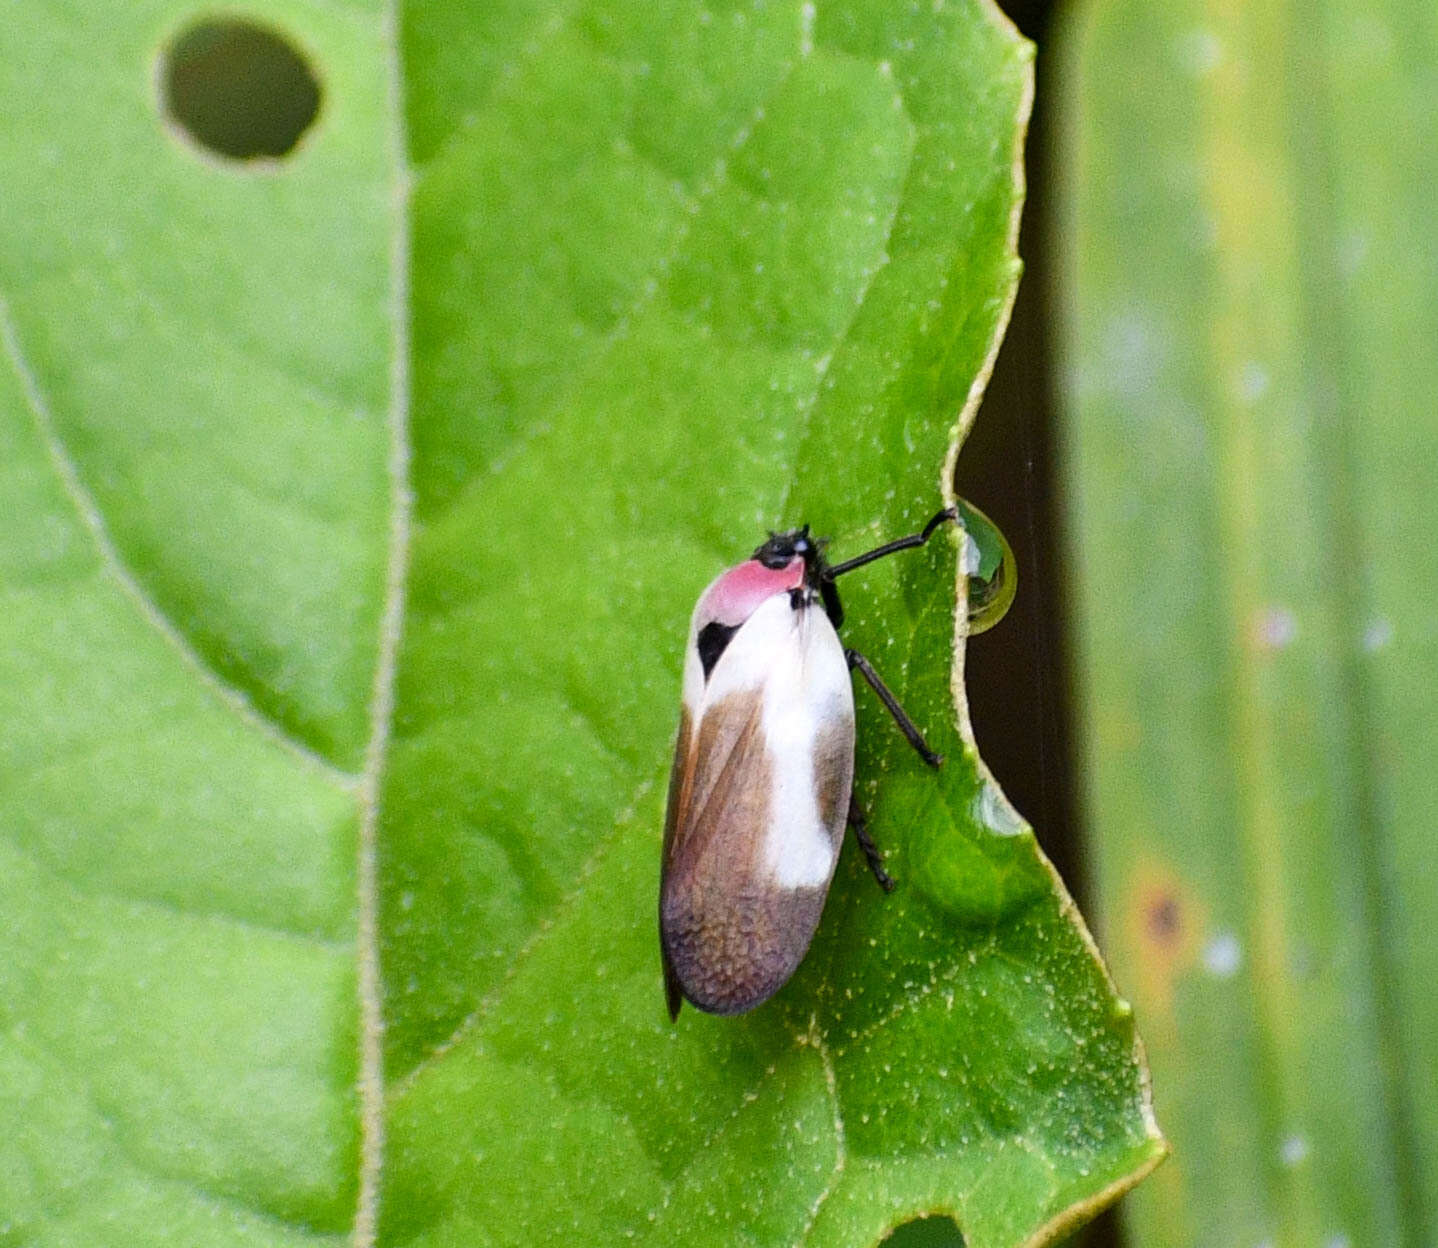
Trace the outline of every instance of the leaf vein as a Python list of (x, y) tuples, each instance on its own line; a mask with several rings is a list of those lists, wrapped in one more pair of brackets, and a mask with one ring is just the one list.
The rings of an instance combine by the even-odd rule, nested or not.
[(73, 878), (33, 846), (21, 842), (11, 833), (3, 838), (11, 850), (75, 899), (148, 909), (181, 920), (216, 924), (255, 936), (295, 942), (323, 950), (336, 951), (349, 948), (350, 941), (330, 939), (314, 932), (307, 932), (249, 919), (221, 909), (188, 907), (168, 898), (129, 893), (118, 890), (88, 887)]
[(832, 1055), (818, 1023), (817, 1016), (813, 1016), (806, 1040), (817, 1052), (821, 1062), (826, 1086), (832, 1105), (836, 1150), (835, 1162), (829, 1178), (811, 1206), (805, 1223), (799, 1234), (797, 1245), (801, 1246), (807, 1243), (825, 1205), (839, 1185), (847, 1166), (848, 1156), (845, 1127), (837, 1084), (837, 1077)]
[(628, 805), (617, 814), (613, 823), (600, 838), (576, 876), (575, 886), (557, 902), (552, 912), (539, 921), (529, 939), (517, 949), (500, 980), (491, 988), (445, 1040), (439, 1044), (399, 1080), (393, 1090), (395, 1096), (403, 1095), (427, 1069), (465, 1039), (472, 1030), (476, 1032), (543, 939), (583, 895), (588, 881), (617, 840), (619, 834), (633, 819), (639, 804), (656, 783), (657, 775), (650, 775), (637, 786)]
[(170, 620), (121, 558), (96, 502), (84, 484), (77, 464), (62, 441), (38, 378), (25, 357), (7, 298), (0, 292), (0, 343), (24, 394), (36, 430), (48, 454), (62, 489), (91, 539), (103, 571), (131, 601), (141, 617), (164, 640), (209, 691), (238, 718), (306, 766), (345, 790), (354, 790), (359, 778), (339, 767), (288, 732), (281, 724), (261, 711), (242, 690), (224, 679)]

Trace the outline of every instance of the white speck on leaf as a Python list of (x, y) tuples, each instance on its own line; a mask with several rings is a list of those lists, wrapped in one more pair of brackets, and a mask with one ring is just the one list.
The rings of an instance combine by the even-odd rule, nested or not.
[(1242, 951), (1238, 939), (1231, 932), (1222, 932), (1215, 935), (1203, 949), (1202, 960), (1205, 967), (1211, 974), (1220, 979), (1229, 979), (1238, 971), (1242, 961)]
[(1260, 610), (1255, 626), (1255, 631), (1258, 641), (1265, 649), (1276, 650), (1284, 649), (1296, 638), (1298, 630), (1297, 620), (1291, 611), (1283, 607), (1267, 607)]
[(1369, 248), (1369, 239), (1363, 231), (1353, 230), (1342, 236), (1337, 245), (1337, 264), (1340, 274), (1345, 278), (1355, 276), (1362, 267), (1367, 256)]
[(1177, 42), (1178, 59), (1185, 71), (1196, 77), (1207, 75), (1221, 64), (1223, 56), (1223, 46), (1218, 36), (1209, 30), (1195, 29), (1182, 36)]
[(1379, 618), (1369, 623), (1364, 632), (1362, 639), (1363, 650), (1367, 653), (1374, 653), (1384, 648), (1392, 641), (1394, 634), (1393, 626), (1387, 619)]
[(1258, 361), (1248, 361), (1241, 368), (1237, 384), (1237, 393), (1241, 401), (1250, 404), (1258, 401), (1268, 391), (1270, 380), (1267, 370)]
[(1288, 1136), (1282, 1141), (1279, 1153), (1280, 1159), (1285, 1166), (1292, 1167), (1299, 1165), (1306, 1159), (1309, 1153), (1309, 1148), (1306, 1138), (1296, 1133)]

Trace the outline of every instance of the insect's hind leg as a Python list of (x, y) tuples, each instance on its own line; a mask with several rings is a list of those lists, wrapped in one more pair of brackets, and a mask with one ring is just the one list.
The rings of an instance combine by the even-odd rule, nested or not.
[(853, 830), (857, 841), (865, 856), (867, 864), (877, 883), (887, 892), (893, 892), (895, 883), (885, 870), (883, 862), (883, 855), (868, 832), (867, 821), (855, 797), (851, 794), (847, 823)]
[(846, 648), (844, 653), (850, 668), (859, 672), (883, 703), (910, 744), (929, 766), (937, 768), (943, 761), (942, 756), (931, 750), (917, 727), (865, 657), (851, 648)]

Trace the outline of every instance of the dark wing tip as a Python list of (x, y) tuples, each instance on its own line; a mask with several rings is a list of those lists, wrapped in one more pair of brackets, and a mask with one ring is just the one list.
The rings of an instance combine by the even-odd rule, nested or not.
[(668, 954), (661, 934), (661, 947), (666, 1003), (671, 1022), (676, 1022), (683, 1002), (683, 996), (679, 980)]

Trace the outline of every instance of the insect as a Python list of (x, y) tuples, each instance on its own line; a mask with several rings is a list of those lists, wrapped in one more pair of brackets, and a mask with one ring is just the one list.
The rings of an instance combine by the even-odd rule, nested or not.
[(851, 671), (858, 670), (927, 765), (942, 763), (866, 658), (839, 640), (843, 616), (836, 578), (882, 557), (924, 545), (942, 524), (961, 519), (957, 507), (938, 512), (919, 533), (890, 542), (847, 561), (831, 565), (807, 527), (771, 535), (748, 560), (722, 573), (701, 595), (692, 616), (686, 649), (681, 717), (668, 796), (660, 890), (660, 938), (668, 1010), (675, 1020), (685, 999), (706, 1012), (729, 1015), (753, 1009), (778, 991), (801, 963), (817, 928), (847, 826), (851, 826), (876, 881), (888, 892), (894, 886), (852, 796), (855, 721)]

